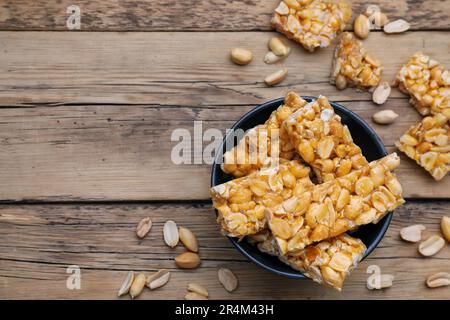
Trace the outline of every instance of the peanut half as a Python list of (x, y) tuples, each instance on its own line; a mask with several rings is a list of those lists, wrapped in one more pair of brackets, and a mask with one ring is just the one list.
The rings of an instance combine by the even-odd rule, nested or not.
[(393, 110), (387, 109), (378, 112), (373, 115), (372, 118), (375, 123), (382, 124), (390, 124), (394, 122), (399, 115), (394, 112)]
[(443, 216), (441, 220), (441, 229), (442, 233), (447, 241), (450, 242), (450, 217), (446, 216)]
[(150, 230), (152, 226), (152, 222), (149, 216), (145, 218), (143, 218), (138, 224), (136, 228), (136, 233), (139, 238), (143, 239)]
[(276, 37), (271, 37), (268, 43), (269, 50), (270, 49), (275, 55), (280, 56), (286, 56), (288, 53), (288, 48), (283, 42), (280, 38)]
[(136, 298), (137, 296), (141, 294), (146, 283), (146, 278), (144, 274), (143, 273), (139, 273), (134, 279), (130, 288), (129, 292), (132, 299)]
[(418, 250), (423, 256), (432, 256), (439, 252), (444, 246), (445, 245), (445, 241), (442, 237), (435, 235), (430, 237), (426, 240), (421, 243), (420, 244)]
[(418, 224), (417, 225), (413, 225), (406, 227), (402, 228), (400, 231), (400, 235), (403, 240), (410, 242), (417, 242), (421, 240), (421, 233), (426, 229), (424, 225)]
[(146, 285), (149, 289), (153, 290), (163, 286), (169, 281), (170, 277), (170, 273), (167, 269), (163, 269), (146, 278)]
[(230, 52), (230, 56), (232, 61), (236, 64), (241, 65), (245, 65), (249, 64), (252, 60), (253, 59), (253, 55), (251, 51), (247, 49), (241, 48), (232, 48)]
[(355, 19), (354, 24), (354, 33), (361, 39), (365, 39), (369, 36), (371, 25), (368, 17), (364, 15), (361, 14)]
[(380, 105), (385, 103), (387, 100), (391, 92), (391, 88), (388, 82), (384, 82), (378, 86), (374, 91), (372, 95), (372, 98), (373, 102)]
[(187, 249), (194, 252), (198, 252), (198, 244), (197, 239), (195, 235), (192, 231), (187, 228), (183, 227), (179, 227), (179, 237), (181, 241)]
[(450, 273), (444, 272), (439, 272), (437, 273), (432, 275), (428, 277), (426, 281), (426, 285), (430, 288), (435, 288), (450, 285)]
[(267, 52), (264, 58), (264, 62), (267, 64), (273, 64), (285, 58), (289, 55), (291, 51), (290, 47), (287, 47), (287, 52), (285, 55), (281, 56), (276, 55), (275, 53), (271, 51)]
[(272, 86), (277, 84), (281, 82), (287, 77), (288, 71), (287, 69), (281, 69), (267, 76), (264, 80), (264, 81), (268, 86)]
[(401, 33), (406, 31), (410, 28), (410, 24), (406, 21), (402, 19), (398, 19), (398, 20), (393, 21), (386, 24), (383, 29), (384, 32), (389, 34), (396, 33)]
[(189, 283), (187, 289), (190, 292), (194, 292), (207, 298), (209, 295), (207, 289), (200, 285), (195, 283)]
[(133, 271), (129, 271), (122, 284), (118, 292), (118, 295), (119, 297), (123, 295), (128, 293), (133, 282), (134, 278), (134, 273)]
[(199, 266), (201, 262), (200, 258), (197, 253), (190, 252), (186, 252), (179, 255), (175, 258), (175, 262), (178, 267), (184, 269), (193, 269)]
[(237, 278), (231, 270), (227, 268), (220, 268), (218, 271), (218, 277), (220, 282), (227, 291), (231, 292), (235, 290), (238, 286), (238, 280)]
[(177, 245), (179, 241), (179, 237), (178, 228), (175, 222), (171, 220), (168, 220), (164, 225), (163, 230), (164, 240), (167, 245), (172, 248), (173, 248)]

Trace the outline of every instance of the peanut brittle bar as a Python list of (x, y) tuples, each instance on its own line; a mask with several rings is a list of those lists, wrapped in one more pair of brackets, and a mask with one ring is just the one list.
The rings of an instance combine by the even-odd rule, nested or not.
[(352, 14), (351, 5), (345, 1), (315, 0), (282, 0), (279, 4), (271, 21), (272, 27), (289, 38), (299, 43), (306, 49), (312, 51), (319, 47), (323, 48), (328, 46), (338, 33), (343, 30), (346, 24), (350, 19)]
[(410, 102), (418, 111), (422, 116), (439, 113), (443, 113), (450, 119), (450, 75), (449, 71), (435, 60), (424, 54), (419, 52), (412, 56), (408, 63), (401, 68), (397, 75), (398, 86), (401, 91), (411, 96)]
[[(250, 130), (247, 133), (239, 142), (237, 146), (228, 151), (224, 155), (222, 169), (223, 171), (236, 177), (240, 177), (245, 176), (263, 167), (267, 158), (275, 156), (271, 154), (271, 150), (275, 150), (279, 152), (279, 157), (288, 160), (294, 158), (295, 151), (286, 133), (281, 125), (285, 119), (298, 109), (303, 107), (307, 102), (293, 92), (289, 92), (286, 96), (283, 104), (272, 113), (269, 118), (264, 124)], [(278, 142), (279, 146), (272, 146), (271, 139), (274, 130), (278, 130)]]
[(235, 237), (241, 237), (259, 232), (266, 227), (265, 210), (279, 204), (288, 210), (293, 210), (291, 198), (296, 196), (301, 197), (301, 194), (313, 185), (309, 177), (310, 168), (305, 166), (297, 160), (289, 160), (280, 159), (278, 166), (269, 166), (248, 175), (211, 188), (211, 194), (213, 201), (213, 206), (218, 210), (218, 221), (224, 234)]
[(357, 265), (362, 258), (367, 248), (362, 241), (345, 234), (322, 241), (318, 244), (310, 245), (297, 253), (286, 255), (280, 255), (275, 238), (269, 233), (265, 233), (255, 240), (260, 251), (279, 257), (280, 260), (318, 283), (327, 285), (341, 291), (345, 278)]
[(409, 157), (414, 160), (427, 171), (430, 173), (435, 180), (440, 180), (450, 171), (450, 120), (442, 113), (435, 114), (437, 115), (425, 117), (419, 124), (411, 126), (407, 132), (396, 142), (396, 146)]
[(335, 113), (333, 108), (325, 97), (321, 96), (318, 99), (308, 104), (291, 115), (283, 124), (292, 144), (304, 161), (310, 165), (313, 169), (319, 182), (329, 181), (337, 177), (341, 177), (368, 164), (367, 160), (362, 154), (361, 149), (354, 143), (348, 127), (341, 123), (341, 118)]
[(336, 85), (338, 89), (343, 89), (348, 86), (355, 87), (362, 89), (367, 89), (376, 86), (380, 83), (382, 71), (381, 64), (379, 60), (369, 55), (364, 48), (361, 42), (355, 38), (350, 32), (344, 32), (341, 36), (338, 44), (335, 49), (330, 82)]
[(347, 175), (315, 186), (309, 190), (304, 191), (300, 196), (295, 196), (287, 200), (290, 206), (288, 211), (282, 204), (265, 209), (268, 226), (275, 238), (281, 254), (285, 254), (302, 250), (308, 245), (340, 234), (365, 224), (376, 223), (389, 212), (405, 202), (402, 197), (402, 188), (396, 177), (391, 171), (399, 165), (400, 161), (399, 157), (394, 153), (381, 159), (374, 161), (360, 169), (353, 171)]
[(307, 245), (340, 234), (360, 225), (378, 221), (389, 211), (403, 203), (400, 184), (390, 171), (398, 166), (399, 160), (396, 154), (391, 154), (343, 177), (314, 186), (309, 177), (310, 169), (296, 160), (280, 160), (278, 167), (269, 167), (249, 175), (211, 188), (212, 203), (218, 212), (218, 221), (224, 234), (235, 237), (242, 237), (260, 232), (268, 225), (280, 244), (281, 253), (291, 252), (297, 249), (302, 249)]

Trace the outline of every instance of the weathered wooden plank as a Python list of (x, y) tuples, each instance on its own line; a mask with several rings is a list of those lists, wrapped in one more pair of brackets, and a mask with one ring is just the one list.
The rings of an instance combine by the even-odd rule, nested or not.
[[(203, 132), (209, 128), (220, 129), (222, 133), (253, 106), (215, 106), (210, 108), (135, 106), (88, 105), (84, 106), (68, 106), (24, 108), (0, 108), (0, 145), (2, 149), (0, 156), (0, 180), (8, 183), (0, 183), (0, 200), (32, 200), (48, 201), (61, 200), (159, 200), (209, 199), (210, 164), (175, 164), (171, 159), (171, 153), (178, 140), (171, 142), (171, 133), (177, 129), (187, 129), (193, 135), (194, 121), (202, 121)], [(406, 99), (392, 99), (385, 105), (402, 115), (395, 124), (388, 126), (375, 125), (370, 121), (371, 114), (381, 109), (367, 102), (346, 102), (345, 105), (371, 123), (390, 150), (395, 151), (394, 142), (411, 124), (421, 119), (416, 111), (409, 106)], [(407, 197), (450, 198), (450, 178), (436, 183), (428, 174), (404, 156), (401, 165), (397, 171)]]
[[(170, 135), (175, 128), (192, 129), (194, 120), (203, 120), (205, 128), (225, 129), (254, 105), (283, 95), (291, 89), (306, 95), (324, 94), (337, 101), (343, 101), (367, 119), (380, 108), (369, 102), (370, 94), (350, 89), (340, 92), (327, 83), (331, 54), (331, 48), (312, 55), (306, 53), (292, 43), (293, 51), (288, 59), (281, 64), (290, 69), (290, 74), (283, 86), (268, 88), (261, 83), (263, 76), (279, 67), (266, 65), (262, 61), (270, 33), (108, 33), (4, 32), (2, 40), (3, 55), (0, 64), (0, 88), (1, 144), (4, 149), (0, 156), (2, 181), (9, 182), (0, 186), (0, 200), (98, 200), (207, 199), (210, 169), (207, 165), (174, 165), (170, 160), (170, 152), (175, 143), (170, 143)], [(449, 63), (447, 36), (444, 32), (418, 32), (391, 37), (376, 33), (367, 40), (368, 48), (385, 61), (387, 81), (392, 79), (399, 66), (413, 52), (422, 48), (444, 63)], [(406, 197), (449, 197), (448, 179), (437, 184), (407, 158), (398, 172), (404, 183)], [(402, 115), (396, 124), (388, 127), (374, 126), (389, 147), (419, 117), (398, 91), (394, 89), (391, 100), (383, 107), (392, 108)], [(245, 43), (255, 50), (255, 61), (247, 67), (234, 66), (227, 58), (228, 48)]]
[[(357, 100), (370, 100), (370, 94), (350, 89), (339, 91), (328, 83), (333, 47), (311, 54), (306, 52), (295, 43), (289, 42), (293, 49), (287, 60), (275, 65), (267, 65), (262, 61), (267, 49), (267, 40), (274, 34), (269, 32), (202, 32), (186, 33), (180, 32), (130, 33), (4, 32), (0, 35), (2, 55), (0, 63), (0, 106), (21, 106), (34, 103), (45, 104), (153, 104), (203, 106), (234, 104), (256, 104), (282, 95), (289, 89), (293, 89), (305, 95), (323, 94), (340, 101)], [(450, 65), (448, 32), (412, 32), (404, 34), (388, 36), (382, 33), (372, 34), (365, 42), (369, 52), (383, 62), (385, 69), (383, 78), (388, 81), (393, 80), (396, 73), (412, 54), (419, 50), (423, 50), (444, 64)], [(253, 50), (255, 59), (250, 65), (243, 67), (232, 64), (228, 57), (230, 48), (242, 45)], [(287, 79), (279, 86), (267, 88), (263, 82), (264, 77), (280, 68), (286, 68), (290, 71)], [(398, 91), (394, 89), (392, 97), (402, 97)]]
[[(428, 275), (441, 271), (448, 271), (450, 256), (448, 245), (433, 258), (418, 257), (417, 244), (404, 243), (398, 238), (399, 228), (418, 222), (426, 226), (424, 237), (438, 233), (441, 215), (449, 214), (448, 202), (416, 202), (412, 201), (397, 210), (387, 234), (377, 249), (359, 267), (349, 278), (342, 293), (320, 287), (311, 281), (299, 281), (276, 276), (258, 268), (241, 256), (219, 232), (210, 204), (196, 205), (187, 204), (123, 205), (37, 205), (19, 206), (1, 205), (0, 210), (0, 298), (15, 299), (68, 298), (99, 299), (114, 298), (123, 278), (129, 269), (149, 273), (162, 267), (172, 270), (172, 280), (165, 287), (155, 291), (145, 291), (141, 299), (178, 299), (184, 296), (188, 282), (197, 282), (205, 286), (213, 299), (345, 299), (357, 297), (361, 299), (418, 299), (425, 298), (450, 299), (450, 293), (447, 288), (431, 289), (425, 288), (424, 281)], [(201, 267), (193, 271), (185, 271), (175, 268), (173, 258), (184, 249), (181, 244), (173, 250), (165, 246), (162, 237), (162, 224), (169, 219), (173, 219), (180, 225), (187, 226), (196, 233), (200, 246), (200, 254), (203, 260)], [(386, 290), (374, 292), (366, 289), (365, 285), (368, 275), (365, 271), (370, 264), (380, 266), (381, 272), (395, 275), (394, 287)], [(240, 287), (235, 293), (229, 294), (219, 284), (216, 273), (219, 266), (231, 267), (239, 277)], [(81, 290), (66, 290), (66, 268), (70, 265), (78, 265), (81, 269)], [(148, 236), (142, 240), (137, 239), (134, 232), (137, 221), (146, 216), (150, 216), (155, 224)]]
[[(120, 1), (116, 0), (98, 1), (79, 0), (75, 2), (68, 0), (53, 2), (41, 0), (4, 0), (0, 6), (0, 30), (67, 30), (66, 22), (70, 14), (66, 12), (67, 7), (74, 4), (79, 5), (81, 12), (81, 30), (93, 31), (97, 30), (106, 31), (110, 30), (129, 31), (206, 30), (270, 30), (270, 17), (279, 0), (249, 1), (226, 1), (188, 0), (177, 2), (166, 0), (159, 1), (143, 0), (134, 1), (130, 0)], [(400, 0), (395, 2), (387, 0), (374, 0), (369, 4), (379, 4), (383, 11), (388, 14), (390, 19), (403, 18), (409, 21), (415, 30), (434, 29), (449, 29), (450, 10), (445, 1), (434, 0), (422, 1)], [(355, 14), (362, 12), (367, 5), (367, 1), (359, 0), (351, 0)]]

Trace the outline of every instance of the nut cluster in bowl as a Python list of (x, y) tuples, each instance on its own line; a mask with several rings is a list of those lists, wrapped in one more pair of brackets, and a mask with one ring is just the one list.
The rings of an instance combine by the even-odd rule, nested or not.
[(315, 280), (340, 290), (347, 275), (357, 264), (363, 256), (366, 249), (362, 241), (344, 234), (366, 224), (376, 223), (388, 213), (403, 203), (402, 188), (393, 171), (399, 164), (399, 159), (395, 153), (369, 163), (353, 140), (348, 127), (342, 124), (341, 120), (324, 96), (309, 103), (293, 92), (289, 92), (281, 106), (273, 112), (265, 123), (250, 130), (234, 148), (225, 153), (222, 169), (227, 173), (237, 178), (211, 188), (214, 207), (218, 210), (218, 221), (224, 234), (240, 238), (246, 237), (262, 251), (277, 256), (284, 262)]

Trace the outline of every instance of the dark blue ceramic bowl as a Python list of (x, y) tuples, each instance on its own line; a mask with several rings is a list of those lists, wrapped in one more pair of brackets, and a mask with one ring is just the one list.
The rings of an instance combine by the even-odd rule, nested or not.
[[(342, 117), (342, 122), (348, 126), (356, 144), (361, 147), (363, 153), (368, 161), (376, 160), (388, 154), (381, 140), (370, 126), (356, 114), (338, 103), (330, 102), (338, 115)], [(238, 242), (237, 239), (229, 237), (229, 239), (240, 252), (249, 259), (261, 267), (279, 275), (300, 279), (305, 277), (302, 273), (291, 268), (280, 261), (277, 258), (261, 252), (254, 246), (251, 245), (245, 240)], [(367, 247), (367, 250), (363, 258), (364, 259), (372, 252), (382, 239), (389, 225), (392, 218), (392, 213), (388, 213), (379, 223), (375, 224), (364, 225), (350, 235), (362, 240)], [(273, 111), (283, 103), (283, 98), (279, 98), (263, 104), (253, 109), (246, 114), (233, 125), (232, 129), (240, 129), (247, 130), (265, 122)], [(212, 168), (211, 185), (214, 186), (223, 183), (232, 179), (230, 175), (225, 174), (220, 168), (220, 164), (226, 145), (232, 145), (233, 136), (229, 133), (224, 139), (221, 146), (218, 151)], [(304, 96), (303, 98), (309, 102), (317, 98)]]

